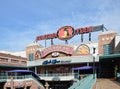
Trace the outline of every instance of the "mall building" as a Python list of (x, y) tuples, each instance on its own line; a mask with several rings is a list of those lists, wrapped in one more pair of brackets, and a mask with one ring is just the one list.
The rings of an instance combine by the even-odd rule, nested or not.
[[(63, 88), (64, 89), (68, 89), (76, 79), (78, 80), (82, 78), (84, 75), (89, 74), (97, 75), (97, 78), (113, 78), (120, 82), (120, 37), (116, 32), (112, 31), (103, 31), (107, 29), (102, 25), (99, 25), (97, 26), (92, 26), (81, 28), (74, 29), (73, 27), (69, 26), (64, 26), (59, 29), (58, 29), (57, 33), (48, 34), (39, 36), (36, 37), (35, 42), (31, 44), (26, 46), (26, 51), (22, 54), (26, 54), (27, 55), (23, 57), (14, 55), (10, 53), (1, 52), (0, 55), (0, 70), (2, 77), (7, 72), (7, 76), (16, 76), (20, 74), (28, 76), (30, 74), (36, 74), (37, 77), (38, 75), (41, 81), (38, 82), (35, 78), (37, 78), (33, 75), (34, 79), (30, 77), (26, 79), (25, 78), (21, 80), (22, 82), (17, 81), (18, 79), (15, 80), (14, 77), (9, 79), (6, 82), (4, 77), (4, 81), (0, 81), (0, 85), (6, 89), (10, 89), (10, 85), (11, 85), (10, 81), (15, 81), (13, 85), (15, 89), (44, 89), (48, 87), (52, 89), (59, 89)], [(81, 36), (79, 41), (76, 43), (68, 44), (68, 41), (77, 35)], [(92, 41), (91, 38), (91, 33), (98, 31), (99, 31), (98, 39), (97, 41)], [(54, 39), (58, 39), (66, 42), (64, 43), (66, 44), (55, 44)], [(85, 42), (84, 41), (84, 34), (88, 34), (88, 37), (89, 41)], [(51, 40), (51, 45), (47, 47), (46, 44), (46, 40)], [(45, 46), (43, 46), (38, 42), (42, 40), (45, 40)], [(28, 71), (22, 71), (24, 70), (30, 70)]]

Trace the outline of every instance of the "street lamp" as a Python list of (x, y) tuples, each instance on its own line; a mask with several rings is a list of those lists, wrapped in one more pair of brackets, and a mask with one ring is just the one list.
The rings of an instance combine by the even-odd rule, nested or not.
[(93, 49), (93, 79), (95, 79), (95, 63), (96, 51), (96, 46), (94, 46)]

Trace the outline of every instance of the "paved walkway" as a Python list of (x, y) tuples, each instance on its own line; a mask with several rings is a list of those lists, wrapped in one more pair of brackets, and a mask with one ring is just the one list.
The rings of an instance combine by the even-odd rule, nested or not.
[(96, 85), (96, 89), (120, 89), (120, 83), (117, 83), (119, 82), (112, 80), (114, 79), (97, 79)]

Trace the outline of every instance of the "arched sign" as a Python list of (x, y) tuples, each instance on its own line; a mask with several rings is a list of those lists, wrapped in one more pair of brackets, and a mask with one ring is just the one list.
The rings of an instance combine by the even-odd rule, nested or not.
[(45, 49), (41, 51), (37, 50), (35, 54), (35, 58), (37, 59), (42, 58), (51, 53), (51, 56), (54, 57), (58, 57), (59, 56), (59, 52), (62, 52), (68, 54), (72, 54), (73, 52), (73, 47), (69, 46), (61, 45), (55, 45), (48, 47)]
[(67, 40), (73, 37), (74, 35), (74, 28), (70, 26), (65, 26), (63, 27), (62, 27), (57, 31), (57, 35), (58, 39), (63, 40)]

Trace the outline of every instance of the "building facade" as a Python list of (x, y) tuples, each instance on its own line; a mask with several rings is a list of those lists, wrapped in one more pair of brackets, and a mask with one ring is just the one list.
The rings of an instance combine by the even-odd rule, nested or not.
[[(93, 26), (82, 28), (74, 29), (73, 27), (69, 26), (65, 26), (58, 29), (57, 33), (48, 34), (36, 37), (36, 42), (27, 46), (26, 49), (26, 58), (15, 56), (8, 54), (0, 54), (0, 68), (1, 66), (0, 72), (6, 72), (4, 71), (15, 69), (30, 70), (32, 71), (39, 76), (41, 80), (44, 80), (47, 84), (49, 88), (55, 89), (59, 89), (63, 88), (64, 89), (68, 89), (74, 81), (76, 79), (80, 79), (83, 75), (88, 74), (97, 74), (98, 79), (99, 78), (112, 78), (116, 77), (119, 82), (119, 78), (120, 72), (120, 37), (116, 32), (110, 31), (103, 31), (103, 24), (98, 26)], [(76, 35), (81, 35), (81, 41), (77, 43), (68, 44), (68, 40), (73, 38), (72, 37)], [(102, 31), (98, 36), (98, 40), (96, 41), (92, 41), (91, 38), (91, 33), (96, 31)], [(45, 46), (41, 46), (38, 41), (43, 40), (48, 40), (46, 39), (51, 40), (51, 45), (47, 47)], [(57, 39), (65, 41), (65, 44), (54, 44), (54, 43), (53, 39)], [(89, 42), (83, 42), (83, 36), (86, 32), (89, 36)], [(88, 67), (89, 66), (92, 68), (85, 70), (87, 69), (79, 70), (74, 70), (74, 68), (84, 67)], [(32, 84), (31, 87), (27, 88), (28, 89), (34, 89), (36, 88), (32, 88)]]

